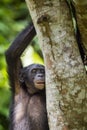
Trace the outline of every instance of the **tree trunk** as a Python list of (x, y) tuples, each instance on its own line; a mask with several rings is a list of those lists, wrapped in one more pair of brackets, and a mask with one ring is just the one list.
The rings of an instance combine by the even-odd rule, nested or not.
[(44, 56), (44, 60), (46, 68), (46, 88), (47, 104), (47, 108), (49, 124), (50, 130), (86, 130), (87, 126), (87, 93), (87, 78), (83, 63), (82, 62), (77, 43), (74, 35), (74, 31), (72, 23), (72, 19), (70, 13), (67, 3), (65, 0), (26, 0), (32, 18), (34, 23), (39, 40), (40, 45)]
[(77, 21), (81, 36), (81, 38), (83, 45), (82, 45), (84, 50), (87, 56), (87, 0), (73, 0), (73, 4), (75, 8), (76, 12)]

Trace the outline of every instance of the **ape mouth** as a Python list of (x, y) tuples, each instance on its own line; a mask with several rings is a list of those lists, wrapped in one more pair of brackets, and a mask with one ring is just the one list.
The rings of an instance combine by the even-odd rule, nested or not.
[(43, 81), (38, 81), (35, 83), (35, 87), (40, 90), (44, 89), (45, 86), (45, 82)]
[(43, 81), (40, 81), (36, 82), (36, 84), (45, 84), (45, 82)]

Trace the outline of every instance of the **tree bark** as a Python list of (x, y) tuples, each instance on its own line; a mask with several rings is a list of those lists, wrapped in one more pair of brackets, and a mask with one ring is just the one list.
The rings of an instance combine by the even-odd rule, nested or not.
[(81, 36), (81, 38), (83, 45), (82, 45), (84, 50), (87, 56), (87, 0), (73, 0), (73, 4), (75, 8), (76, 12), (77, 21)]
[(50, 130), (86, 130), (87, 126), (87, 104), (86, 106), (87, 100), (87, 78), (84, 66), (82, 62), (77, 43), (74, 35), (74, 31), (72, 23), (72, 19), (70, 13), (67, 3), (65, 0), (26, 0), (30, 13), (34, 23), (39, 40), (40, 45), (44, 56), (44, 60), (46, 68), (46, 89), (47, 107), (48, 117)]

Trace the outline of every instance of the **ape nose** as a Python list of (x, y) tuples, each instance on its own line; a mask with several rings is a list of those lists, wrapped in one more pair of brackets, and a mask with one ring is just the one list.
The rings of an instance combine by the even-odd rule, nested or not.
[(38, 77), (43, 77), (43, 74), (38, 74)]

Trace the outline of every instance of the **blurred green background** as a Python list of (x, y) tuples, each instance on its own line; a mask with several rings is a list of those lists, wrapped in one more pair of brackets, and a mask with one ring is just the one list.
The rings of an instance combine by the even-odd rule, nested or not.
[[(9, 85), (6, 65), (5, 56), (5, 52), (6, 50), (10, 45), (15, 38), (18, 33), (21, 32), (21, 31), (31, 20), (26, 4), (24, 0), (17, 0), (19, 1), (11, 0), (0, 0), (0, 130), (8, 130), (9, 128), (9, 107), (11, 98), (11, 94)], [(43, 64), (42, 55), (41, 51), (38, 44), (38, 40), (36, 36), (32, 42), (31, 46), (26, 49), (22, 56), (23, 65), (25, 66), (32, 63), (39, 63)]]

